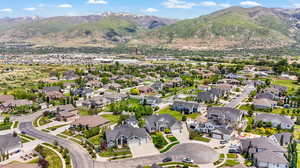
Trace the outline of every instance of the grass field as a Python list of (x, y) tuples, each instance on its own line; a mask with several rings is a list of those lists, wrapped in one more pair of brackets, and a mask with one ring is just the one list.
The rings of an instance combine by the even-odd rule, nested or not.
[(297, 161), (297, 167), (300, 168), (300, 144), (298, 144), (297, 147), (298, 154)]
[[(296, 140), (300, 140), (300, 125), (295, 125), (294, 128), (294, 137)], [(300, 150), (300, 149), (299, 148), (299, 150)]]
[(46, 147), (43, 147), (42, 155), (46, 157), (45, 158), (48, 162), (49, 163), (49, 167), (47, 168), (61, 168), (64, 166), (62, 166), (63, 164), (61, 159), (55, 152), (50, 149)]
[(92, 143), (97, 146), (98, 145), (100, 145), (100, 136), (102, 135), (97, 135), (88, 139), (91, 143)]
[(272, 80), (272, 84), (279, 85), (283, 86), (288, 87), (288, 94), (291, 94), (296, 91), (300, 88), (300, 85), (297, 84), (296, 81), (290, 80), (278, 80), (274, 79), (276, 80)]

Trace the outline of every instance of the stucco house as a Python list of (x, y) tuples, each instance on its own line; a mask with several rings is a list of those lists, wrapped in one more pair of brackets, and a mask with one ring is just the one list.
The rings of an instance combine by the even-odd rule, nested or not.
[(151, 133), (159, 131), (163, 131), (166, 129), (170, 129), (172, 133), (173, 132), (181, 132), (182, 128), (182, 123), (172, 116), (168, 114), (154, 114), (145, 119), (145, 127), (148, 132)]
[(258, 121), (267, 122), (271, 122), (273, 127), (277, 127), (279, 124), (282, 129), (292, 129), (294, 125), (295, 124), (293, 120), (287, 116), (277, 114), (265, 113), (259, 113), (261, 114), (257, 114), (255, 118), (255, 123), (260, 122)]
[(196, 103), (198, 102), (184, 101), (180, 100), (176, 100), (171, 107), (172, 110), (181, 112), (185, 114), (189, 114), (194, 113), (201, 112), (205, 111), (206, 107), (202, 104)]
[(4, 154), (12, 154), (16, 153), (20, 151), (22, 146), (21, 139), (20, 137), (16, 136), (15, 136), (12, 134), (7, 134), (3, 135), (0, 135), (0, 155), (1, 153)]

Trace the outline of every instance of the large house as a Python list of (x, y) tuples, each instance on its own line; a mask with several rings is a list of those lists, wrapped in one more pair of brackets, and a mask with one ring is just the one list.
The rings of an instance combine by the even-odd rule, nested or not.
[(75, 122), (71, 123), (71, 127), (81, 127), (79, 126), (90, 128), (98, 127), (102, 127), (108, 124), (110, 121), (105, 119), (105, 118), (102, 117), (97, 115), (92, 115), (94, 116), (82, 116), (74, 121)]
[(197, 97), (198, 102), (211, 103), (213, 103), (217, 101), (218, 99), (217, 95), (210, 91), (205, 91), (207, 92), (200, 92)]
[(131, 146), (135, 146), (147, 143), (150, 141), (151, 141), (149, 136), (144, 128), (123, 127), (122, 127), (117, 127), (112, 130), (110, 130), (106, 131), (106, 136), (107, 146), (110, 147), (121, 147), (125, 145)]
[(273, 142), (270, 138), (264, 137), (260, 137), (262, 138), (247, 139), (241, 140), (241, 149), (242, 153), (247, 154), (253, 161), (256, 167), (261, 168), (287, 168), (289, 167), (289, 163), (286, 158), (285, 156), (286, 150), (277, 144)]
[(273, 109), (277, 104), (277, 102), (269, 99), (263, 98), (259, 98), (261, 99), (254, 99), (253, 104), (256, 109)]
[(154, 107), (159, 105), (162, 101), (162, 99), (158, 97), (154, 96), (145, 96), (147, 97), (143, 97), (141, 100), (142, 105), (143, 104), (150, 105)]
[(267, 122), (271, 122), (273, 127), (276, 127), (280, 125), (281, 128), (284, 129), (292, 129), (294, 125), (294, 121), (290, 118), (287, 116), (277, 114), (263, 113), (259, 113), (261, 114), (257, 114), (255, 118), (255, 123), (259, 122), (260, 121), (267, 123)]
[(236, 109), (228, 107), (209, 107), (207, 111), (207, 116), (209, 120), (219, 124), (221, 125), (225, 124), (226, 126), (227, 124), (232, 125), (236, 124), (241, 120), (243, 115), (243, 111)]
[(172, 116), (168, 114), (154, 114), (145, 119), (145, 127), (148, 132), (151, 133), (159, 131), (165, 131), (165, 129), (170, 129), (171, 132), (181, 132), (182, 128), (182, 123)]
[(205, 111), (206, 107), (203, 105), (196, 102), (185, 101), (179, 100), (175, 100), (171, 108), (172, 110), (181, 112), (186, 114), (197, 113), (197, 112), (201, 112)]
[(68, 105), (62, 105), (54, 107), (48, 112), (54, 113), (55, 117), (56, 120), (61, 121), (72, 121), (76, 119), (77, 117), (78, 110), (71, 104), (66, 104)]
[(20, 137), (16, 136), (12, 134), (8, 134), (4, 135), (0, 135), (0, 154), (11, 154), (18, 153), (21, 149), (22, 145)]

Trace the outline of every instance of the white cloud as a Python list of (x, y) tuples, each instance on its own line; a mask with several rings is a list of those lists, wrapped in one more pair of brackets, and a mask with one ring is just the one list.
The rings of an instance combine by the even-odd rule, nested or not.
[(293, 4), (293, 7), (296, 8), (300, 8), (300, 3), (297, 3)]
[(0, 12), (10, 12), (14, 11), (10, 8), (3, 8), (5, 9), (0, 9)]
[(263, 5), (259, 3), (254, 1), (244, 1), (240, 3), (241, 5), (246, 6), (261, 6)]
[(107, 4), (108, 2), (104, 0), (88, 0), (88, 2), (86, 3), (93, 4)]
[(213, 6), (217, 6), (217, 3), (212, 1), (205, 1), (199, 4), (202, 6), (209, 7)]
[(224, 8), (228, 8), (232, 6), (233, 5), (229, 4), (223, 3), (224, 4), (219, 4), (220, 7)]
[(188, 9), (193, 7), (197, 5), (197, 4), (189, 2), (182, 0), (168, 0), (162, 4), (164, 5), (164, 6), (168, 8), (177, 8)]
[(35, 11), (37, 9), (33, 7), (29, 8), (25, 8), (22, 10), (29, 11)]
[(72, 5), (70, 4), (62, 4), (57, 6), (59, 8), (72, 8)]
[(158, 12), (158, 10), (153, 8), (149, 8), (145, 10), (145, 12), (154, 13), (154, 12)]

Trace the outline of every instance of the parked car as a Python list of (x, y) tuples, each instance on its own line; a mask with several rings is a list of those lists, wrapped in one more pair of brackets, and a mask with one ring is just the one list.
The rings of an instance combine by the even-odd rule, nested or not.
[(182, 162), (186, 163), (193, 164), (194, 162), (190, 157), (186, 157), (182, 159)]
[(235, 148), (230, 148), (228, 151), (228, 153), (232, 153), (239, 154), (240, 152), (240, 150)]
[(171, 157), (167, 157), (163, 159), (162, 162), (165, 162), (163, 163), (167, 162), (171, 162), (172, 160), (172, 158)]

